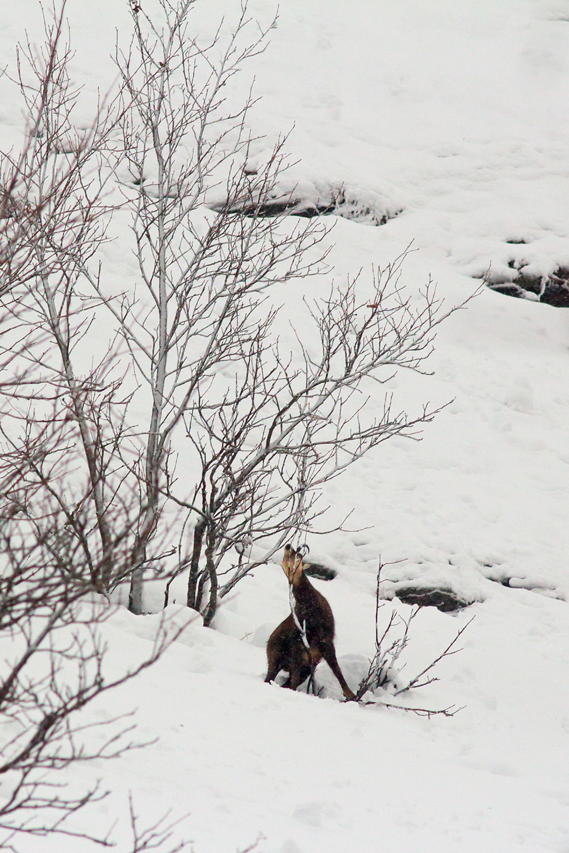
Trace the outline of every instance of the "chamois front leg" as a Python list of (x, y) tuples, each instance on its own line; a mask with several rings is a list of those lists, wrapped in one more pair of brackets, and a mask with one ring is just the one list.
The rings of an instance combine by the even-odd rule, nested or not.
[(283, 685), (283, 687), (295, 690), (308, 678), (312, 671), (310, 655), (303, 644), (299, 635), (295, 635), (294, 639), (291, 645), (290, 663), (288, 669), (289, 673), (289, 677)]
[(298, 657), (291, 668), (290, 676), (282, 686), (295, 690), (314, 674), (315, 669), (322, 657), (318, 649), (314, 648), (306, 649), (305, 645), (300, 643), (299, 637)]

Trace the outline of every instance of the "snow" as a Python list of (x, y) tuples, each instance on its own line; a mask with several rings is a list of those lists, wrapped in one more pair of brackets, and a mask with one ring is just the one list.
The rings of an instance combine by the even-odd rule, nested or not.
[[(403, 673), (408, 678), (440, 653), (473, 615), (456, 653), (437, 666), (438, 681), (408, 697), (409, 704), (425, 708), (464, 707), (456, 716), (424, 718), (392, 709), (341, 703), (340, 689), (324, 663), (316, 676), (325, 689), (323, 699), (264, 684), (266, 637), (288, 612), (287, 582), (277, 564), (261, 567), (225, 600), (210, 631), (195, 619), (159, 662), (132, 682), (88, 706), (86, 720), (105, 720), (136, 709), (136, 741), (153, 743), (115, 760), (71, 768), (67, 780), (80, 788), (101, 776), (111, 797), (75, 817), (75, 827), (99, 831), (119, 819), (114, 836), (127, 849), (126, 803), (129, 790), (145, 826), (170, 810), (180, 836), (193, 840), (196, 853), (227, 853), (257, 842), (260, 853), (436, 853), (566, 853), (569, 849), (569, 717), (566, 673), (569, 663), (569, 581), (568, 312), (484, 290), (440, 326), (428, 375), (400, 374), (390, 384), (398, 406), (415, 413), (426, 400), (445, 409), (424, 429), (421, 441), (392, 438), (326, 488), (327, 528), (350, 512), (347, 533), (330, 533), (311, 542), (311, 557), (339, 570), (332, 583), (313, 581), (331, 603), (337, 621), (337, 653), (346, 678), (354, 688), (373, 649), (376, 571), (381, 554), (386, 600), (407, 580), (451, 589), (476, 603), (454, 615), (424, 608), (414, 620)], [(537, 275), (569, 263), (569, 3), (564, 0), (357, 0), (286, 0), (265, 52), (248, 63), (229, 95), (239, 104), (254, 76), (259, 101), (250, 115), (251, 130), (263, 137), (253, 155), (262, 162), (279, 136), (293, 129), (287, 144), (291, 162), (282, 190), (298, 187), (305, 198), (316, 200), (340, 185), (365, 206), (400, 214), (381, 226), (337, 217), (328, 238), (336, 282), (361, 270), (364, 287), (374, 265), (384, 266), (413, 244), (403, 268), (403, 282), (415, 292), (432, 277), (448, 308), (474, 294), (485, 271), (508, 278), (511, 260), (524, 260)], [(112, 83), (115, 29), (126, 32), (125, 3), (68, 1), (77, 81), (86, 87), (82, 109), (86, 121), (98, 87)], [(121, 607), (105, 627), (110, 673), (148, 654), (159, 616), (134, 617)], [(1, 65), (13, 62), (15, 42), (27, 27), (32, 40), (40, 36), (41, 17), (36, 0), (23, 0), (3, 14), (0, 48)], [(328, 287), (329, 276), (294, 285), (274, 299), (303, 332), (303, 297), (316, 297)], [(5, 147), (16, 142), (23, 122), (16, 95), (5, 77), (1, 85), (0, 140)], [(225, 11), (229, 28), (237, 5), (233, 0), (201, 1), (195, 15), (205, 42)], [(88, 843), (49, 838), (21, 844), (24, 851), (90, 850)], [(111, 281), (133, 273), (117, 244), (105, 250)], [(182, 580), (174, 588), (171, 618), (177, 624), (186, 618)], [(252, 0), (249, 11), (266, 26), (272, 21), (273, 4)], [(406, 619), (411, 608), (393, 599), (379, 611), (385, 625), (393, 608)], [(147, 607), (160, 608), (160, 590), (148, 590)]]

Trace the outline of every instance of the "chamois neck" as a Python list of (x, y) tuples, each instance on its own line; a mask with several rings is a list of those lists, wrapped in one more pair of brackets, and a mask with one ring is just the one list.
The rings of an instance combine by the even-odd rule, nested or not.
[(299, 570), (301, 571), (297, 571), (293, 577), (292, 585), (294, 590), (299, 590), (303, 588), (313, 587), (308, 578), (305, 574), (304, 570)]

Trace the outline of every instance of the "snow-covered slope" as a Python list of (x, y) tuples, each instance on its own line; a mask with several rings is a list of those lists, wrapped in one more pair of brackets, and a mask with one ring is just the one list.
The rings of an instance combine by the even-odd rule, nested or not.
[[(86, 712), (97, 719), (136, 707), (140, 738), (158, 743), (112, 763), (73, 769), (69, 777), (76, 785), (101, 774), (113, 792), (111, 799), (77, 816), (77, 827), (108, 825), (125, 807), (128, 789), (147, 824), (171, 808), (173, 817), (186, 815), (177, 831), (195, 842), (196, 853), (227, 853), (258, 840), (261, 853), (481, 853), (569, 851), (569, 717), (566, 675), (569, 662), (569, 397), (569, 311), (484, 290), (440, 327), (428, 376), (400, 375), (389, 385), (397, 404), (415, 412), (425, 402), (448, 405), (425, 430), (420, 442), (393, 438), (326, 488), (329, 527), (350, 512), (349, 531), (313, 539), (311, 556), (339, 570), (334, 582), (319, 585), (336, 613), (338, 654), (347, 679), (355, 686), (374, 645), (375, 575), (381, 553), (387, 599), (404, 580), (447, 587), (476, 603), (455, 615), (424, 608), (413, 622), (405, 672), (413, 674), (440, 653), (472, 615), (476, 617), (461, 638), (462, 652), (442, 661), (438, 680), (410, 699), (420, 707), (465, 706), (455, 717), (425, 719), (393, 710), (340, 704), (338, 686), (323, 664), (318, 675), (328, 698), (321, 699), (264, 685), (264, 640), (289, 609), (286, 581), (278, 566), (262, 567), (223, 603), (212, 631), (193, 624), (153, 669)], [(341, 187), (364, 212), (360, 220), (338, 217), (329, 238), (336, 279), (388, 263), (413, 244), (403, 268), (403, 283), (416, 290), (433, 277), (447, 306), (459, 304), (476, 290), (483, 274), (510, 277), (514, 262), (541, 276), (569, 263), (569, 0), (285, 0), (267, 50), (248, 64), (229, 96), (239, 103), (254, 76), (259, 101), (249, 118), (253, 132), (264, 137), (253, 154), (261, 160), (294, 125), (287, 147), (293, 163), (282, 185), (315, 202)], [(124, 31), (129, 18), (119, 0), (69, 0), (75, 72), (88, 97), (111, 83), (115, 26)], [(144, 651), (155, 632), (157, 616), (134, 617), (121, 609), (108, 626), (109, 666)], [(37, 2), (22, 0), (3, 14), (0, 47), (1, 64), (12, 62), (14, 44), (27, 27), (33, 40), (42, 28)], [(17, 139), (22, 119), (16, 95), (3, 79), (0, 129), (3, 145)], [(221, 14), (235, 15), (236, 0), (202, 1), (196, 5), (196, 27), (211, 34)], [(77, 841), (45, 840), (28, 847), (34, 851), (78, 851)], [(249, 10), (265, 24), (271, 20), (274, 4), (252, 0)], [(370, 222), (369, 210), (399, 214), (378, 228)], [(411, 609), (395, 600), (380, 611), (386, 623), (393, 606), (405, 618)], [(301, 282), (286, 305), (303, 305)], [(123, 821), (116, 838), (127, 837)]]

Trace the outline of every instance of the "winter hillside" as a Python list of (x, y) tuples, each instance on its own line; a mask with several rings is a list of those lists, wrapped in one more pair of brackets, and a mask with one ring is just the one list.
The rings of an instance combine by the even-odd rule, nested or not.
[[(418, 415), (424, 404), (443, 409), (415, 438), (393, 437), (325, 486), (319, 535), (309, 536), (310, 558), (338, 571), (332, 582), (312, 581), (331, 603), (336, 619), (336, 651), (346, 679), (355, 690), (374, 651), (376, 571), (382, 559), (380, 629), (394, 611), (408, 620), (412, 605), (402, 602), (406, 588), (446, 590), (469, 606), (450, 612), (424, 606), (411, 623), (409, 643), (396, 666), (408, 680), (440, 654), (471, 619), (455, 648), (433, 671), (438, 680), (398, 698), (389, 693), (375, 698), (421, 709), (461, 708), (454, 716), (429, 718), (390, 708), (343, 702), (338, 684), (324, 662), (317, 671), (320, 697), (265, 684), (265, 640), (289, 611), (288, 588), (277, 555), (224, 598), (210, 629), (185, 607), (185, 576), (173, 583), (169, 608), (173, 625), (192, 622), (157, 664), (85, 708), (85, 722), (101, 722), (134, 710), (133, 742), (151, 744), (114, 760), (73, 765), (61, 775), (79, 791), (99, 778), (109, 797), (77, 813), (70, 822), (75, 832), (105, 834), (112, 825), (118, 851), (129, 851), (128, 793), (144, 828), (170, 813), (175, 839), (191, 840), (196, 853), (233, 853), (257, 842), (257, 853), (569, 853), (569, 563), (569, 309), (539, 302), (539, 293), (523, 290), (517, 299), (482, 284), (509, 285), (522, 273), (540, 282), (569, 268), (569, 0), (285, 0), (265, 51), (246, 62), (226, 94), (237, 109), (253, 84), (256, 101), (246, 121), (255, 138), (250, 162), (262, 164), (284, 134), (289, 166), (280, 179), (280, 191), (300, 207), (334, 208), (325, 218), (331, 272), (271, 289), (270, 303), (279, 307), (279, 334), (284, 345), (300, 337), (310, 346), (307, 302), (359, 273), (358, 288), (366, 300), (374, 267), (383, 268), (407, 251), (400, 279), (415, 299), (432, 279), (446, 311), (475, 296), (440, 325), (424, 375), (399, 370), (386, 385), (366, 383), (367, 411), (381, 410), (387, 392), (395, 409)], [(112, 87), (116, 72), (110, 60), (117, 32), (128, 37), (130, 17), (124, 0), (68, 0), (74, 80), (84, 87), (78, 117), (88, 125), (99, 92)], [(118, 671), (148, 652), (157, 629), (164, 585), (146, 586), (143, 617), (120, 607), (103, 627), (109, 669)], [(36, 0), (4, 5), (0, 35), (0, 66), (14, 67), (16, 42), (41, 39), (41, 10)], [(100, 249), (104, 281), (116, 294), (139, 273), (126, 247), (120, 214), (111, 240)], [(18, 145), (24, 127), (18, 89), (0, 78), (0, 148)], [(222, 23), (231, 29), (238, 0), (198, 1), (192, 17), (205, 44)], [(19, 840), (21, 853), (82, 853), (96, 848), (84, 838), (49, 837)], [(249, 0), (249, 14), (267, 28), (276, 10), (265, 0)], [(108, 737), (96, 729), (87, 738)]]

